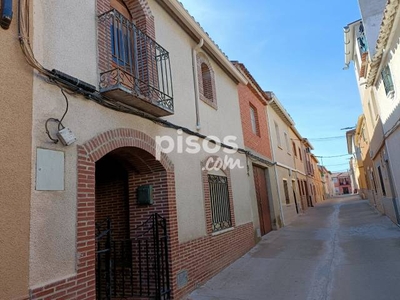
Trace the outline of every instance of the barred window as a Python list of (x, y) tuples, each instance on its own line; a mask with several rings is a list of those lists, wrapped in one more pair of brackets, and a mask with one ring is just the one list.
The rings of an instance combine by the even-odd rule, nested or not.
[(208, 178), (210, 194), (211, 209), (212, 221), (212, 231), (215, 232), (232, 227), (231, 212), (229, 197), (228, 181), (227, 177), (223, 176), (208, 174)]
[(388, 64), (382, 71), (381, 74), (383, 82), (385, 89), (386, 95), (394, 91), (394, 87), (391, 72)]

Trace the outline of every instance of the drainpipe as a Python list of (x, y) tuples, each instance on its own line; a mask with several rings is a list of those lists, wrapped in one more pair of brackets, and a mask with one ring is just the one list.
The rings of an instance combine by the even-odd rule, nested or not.
[(198, 76), (197, 69), (196, 52), (203, 46), (204, 42), (203, 38), (201, 38), (199, 43), (193, 48), (192, 53), (192, 67), (194, 82), (195, 101), (196, 121), (196, 129), (199, 130), (201, 129), (200, 119), (199, 104), (199, 97)]

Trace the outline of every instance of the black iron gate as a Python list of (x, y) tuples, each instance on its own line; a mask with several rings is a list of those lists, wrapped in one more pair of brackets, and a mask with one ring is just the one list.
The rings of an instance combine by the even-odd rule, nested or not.
[(135, 234), (133, 238), (126, 240), (112, 240), (111, 221), (108, 219), (100, 223), (96, 223), (97, 236), (96, 237), (96, 291), (98, 300), (108, 300), (114, 298), (123, 298), (128, 299), (137, 297), (161, 300), (169, 300), (171, 292), (170, 287), (168, 252), (168, 237), (167, 232), (166, 219), (157, 214), (153, 214), (144, 222), (134, 230)]

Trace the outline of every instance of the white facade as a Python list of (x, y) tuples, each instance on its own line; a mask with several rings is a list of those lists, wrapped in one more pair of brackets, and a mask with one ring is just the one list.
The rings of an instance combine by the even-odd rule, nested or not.
[[(369, 1), (359, 0), (362, 20), (349, 24), (345, 29), (345, 39), (349, 42), (346, 46), (346, 63), (354, 59), (356, 75), (359, 85), (362, 106), (365, 117), (366, 132), (368, 133), (368, 154), (372, 161), (372, 165), (364, 164), (365, 176), (372, 192), (367, 192), (379, 210), (389, 216), (393, 222), (398, 222), (398, 215), (396, 211), (399, 206), (398, 198), (400, 186), (400, 166), (398, 158), (400, 137), (399, 123), (400, 117), (400, 99), (398, 95), (399, 77), (400, 72), (399, 65), (400, 55), (397, 50), (400, 37), (400, 29), (398, 25), (400, 20), (398, 2)], [(360, 45), (357, 39), (357, 31), (361, 23), (363, 24), (367, 45), (367, 56), (360, 60)]]

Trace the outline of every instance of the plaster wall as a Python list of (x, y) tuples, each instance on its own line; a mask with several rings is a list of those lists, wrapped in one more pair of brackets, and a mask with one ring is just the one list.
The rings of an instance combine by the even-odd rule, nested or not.
[[(273, 159), (274, 161), (284, 165), (293, 169), (294, 168), (294, 164), (292, 150), (292, 146), (290, 136), (290, 128), (278, 115), (273, 108), (267, 105), (267, 111), (269, 123), (271, 140), (271, 146), (273, 149)], [(278, 141), (278, 137), (275, 128), (275, 124), (277, 124), (279, 129), (280, 143), (279, 145)], [(287, 135), (287, 144), (285, 138), (285, 132)]]
[(393, 183), (393, 195), (396, 199), (396, 202), (399, 208), (400, 206), (399, 202), (400, 190), (400, 161), (398, 158), (399, 149), (400, 141), (400, 129), (397, 129), (395, 133), (387, 139), (386, 144), (391, 174)]
[(295, 144), (296, 152), (296, 156), (293, 152), (292, 148), (292, 155), (293, 165), (294, 169), (304, 174), (306, 173), (305, 169), (304, 160), (304, 152), (302, 148), (302, 143), (296, 135), (293, 130), (289, 130), (290, 144), (291, 148), (293, 143)]
[(0, 138), (1, 151), (0, 162), (0, 189), (1, 193), (0, 202), (0, 254), (2, 258), (0, 262), (0, 299), (19, 299), (28, 297), (29, 247), (29, 230), (31, 153), (32, 109), (32, 70), (26, 63), (18, 42), (17, 19), (16, 14), (18, 1), (14, 1), (14, 17), (8, 30), (0, 29), (0, 44), (2, 48), (0, 55), (0, 120), (1, 127)]
[[(278, 187), (281, 195), (280, 199), (282, 211), (284, 216), (284, 226), (288, 225), (294, 221), (297, 216), (296, 209), (293, 192), (293, 186), (296, 191), (297, 199), (297, 203), (300, 208), (300, 203), (297, 191), (297, 179), (294, 172), (289, 172), (289, 170), (285, 168), (277, 166), (278, 182)], [(290, 202), (287, 205), (284, 189), (283, 180), (287, 180), (288, 189), (288, 193)], [(292, 184), (294, 178), (294, 187)]]
[[(68, 147), (53, 144), (44, 133), (44, 123), (48, 117), (61, 117), (65, 108), (65, 101), (57, 87), (48, 84), (39, 77), (34, 78), (34, 128), (32, 134), (33, 152), (31, 161), (36, 162), (36, 148), (42, 148), (58, 150), (65, 152), (65, 190), (55, 192), (35, 191), (35, 180), (32, 185), (32, 210), (31, 219), (30, 286), (34, 287), (73, 275), (76, 270), (76, 206), (77, 174), (76, 170), (77, 152), (76, 147), (104, 131), (119, 128), (133, 128), (143, 132), (152, 137), (169, 135), (177, 142), (178, 136), (187, 136), (135, 116), (111, 110), (78, 96), (69, 95), (69, 111), (62, 123), (74, 132), (78, 142)], [(96, 27), (96, 8), (94, 0), (84, 1), (72, 0), (61, 2), (52, 1), (34, 3), (35, 43), (35, 55), (49, 69), (55, 68), (98, 86)], [(195, 130), (194, 89), (191, 56), (192, 48), (195, 44), (188, 36), (154, 0), (149, 2), (156, 24), (156, 40), (170, 52), (174, 90), (175, 114), (167, 118), (172, 122)], [(175, 170), (179, 241), (184, 242), (205, 236), (206, 230), (200, 162), (211, 155), (202, 150), (197, 155), (174, 151), (168, 154), (174, 165)], [(236, 84), (221, 70), (215, 62), (210, 61), (216, 75), (217, 110), (200, 101), (200, 111), (202, 122), (200, 133), (224, 138), (229, 135), (234, 135), (238, 146), (243, 148), (243, 141)], [(246, 158), (240, 154), (232, 154), (231, 158), (239, 160), (242, 168), (231, 169), (231, 177), (236, 226), (253, 221), (250, 200), (251, 183), (246, 172)], [(32, 167), (32, 178), (36, 176), (34, 163)], [(74, 22), (69, 18), (64, 18), (66, 14), (73, 16)], [(71, 32), (84, 32), (84, 34), (71, 34)], [(225, 153), (212, 154), (224, 157)], [(46, 26), (50, 21), (53, 26)], [(53, 126), (51, 132), (56, 133)]]
[[(376, 86), (376, 97), (380, 112), (380, 117), (383, 124), (383, 130), (386, 134), (396, 123), (400, 116), (400, 70), (400, 53), (399, 49), (400, 37), (400, 26), (397, 26), (394, 32), (394, 35), (392, 43), (389, 47), (390, 50), (385, 58), (382, 62), (382, 67), (388, 64), (391, 71), (392, 78), (395, 92), (393, 96), (387, 96), (385, 90), (382, 78), (379, 74), (377, 75), (378, 79)], [(400, 20), (399, 13), (396, 20), (398, 21)]]

